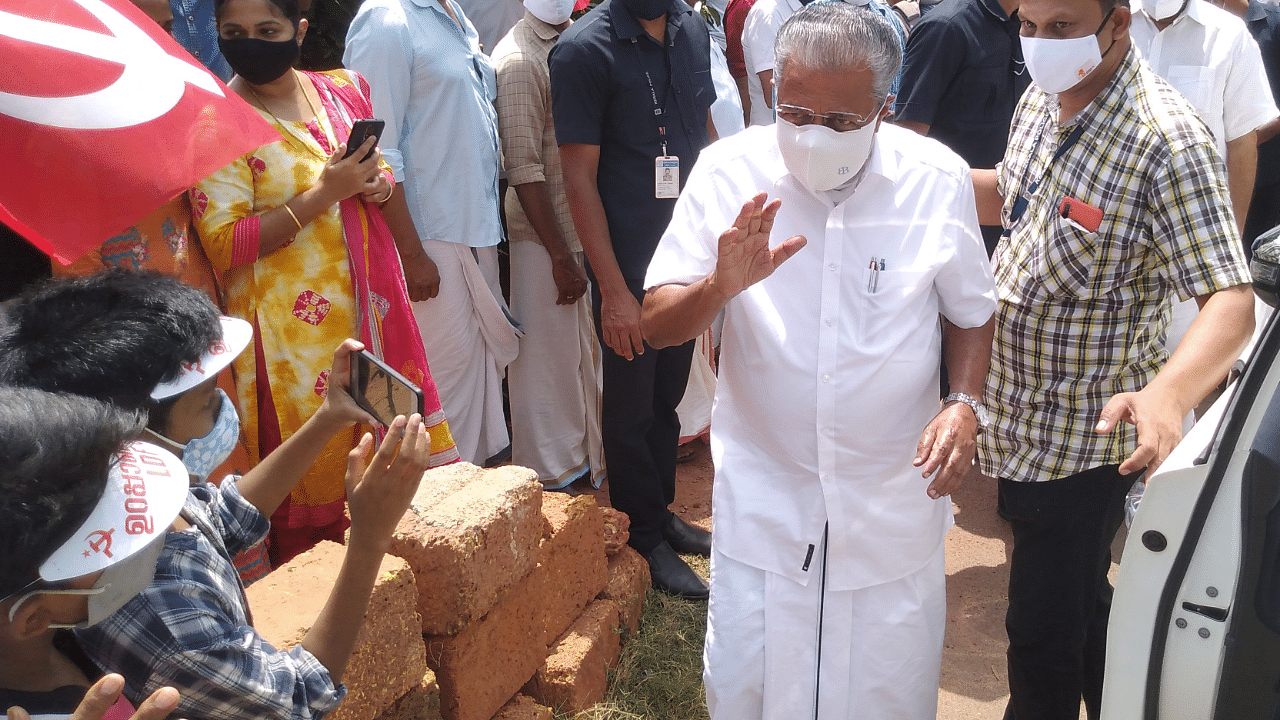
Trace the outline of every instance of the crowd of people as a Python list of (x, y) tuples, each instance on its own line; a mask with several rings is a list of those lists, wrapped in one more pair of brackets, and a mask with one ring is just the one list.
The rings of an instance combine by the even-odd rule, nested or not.
[[(309, 23), (298, 0), (133, 0), (280, 134), (4, 305), (0, 326), (0, 519), (7, 528), (0, 557), (0, 706), (35, 715), (123, 718), (322, 718), (344, 698), (342, 679), (389, 536), (427, 468), (455, 461), (529, 466), (548, 491), (604, 482), (659, 590), (709, 603), (704, 675), (711, 718), (935, 718), (946, 610), (943, 540), (953, 521), (949, 493), (977, 472), (997, 481), (999, 510), (1013, 531), (1007, 613), (1010, 720), (1099, 717), (1109, 599), (1110, 550), (1130, 488), (1155, 472), (1242, 351), (1256, 324), (1247, 260), (1251, 240), (1280, 221), (1280, 8), (1245, 0), (912, 0), (605, 0), (589, 8), (572, 0), (364, 0), (347, 30), (342, 70), (295, 69)], [(242, 587), (324, 539), (349, 546), (330, 601), (300, 646), (280, 651), (256, 634)], [(382, 426), (350, 396), (351, 355), (366, 349), (423, 389), (426, 409)], [(712, 534), (673, 514), (679, 446), (708, 429), (715, 471)], [(709, 585), (680, 555), (711, 557)], [(379, 136), (353, 140), (358, 120), (381, 120)]]

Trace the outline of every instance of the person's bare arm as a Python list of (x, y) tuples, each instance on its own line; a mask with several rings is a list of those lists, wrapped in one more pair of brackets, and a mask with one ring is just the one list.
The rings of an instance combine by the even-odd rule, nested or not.
[(748, 84), (748, 78), (744, 76), (740, 78), (735, 78), (743, 108), (744, 125), (750, 126), (751, 110), (751, 102)]
[(1228, 187), (1233, 211), (1237, 222), (1237, 229), (1242, 232), (1246, 221), (1256, 179), (1258, 156), (1258, 148), (1257, 131), (1253, 131), (1227, 143), (1226, 158)]
[(761, 84), (763, 96), (766, 104), (769, 108), (773, 108), (773, 81), (774, 73), (773, 69), (757, 72)]
[(627, 286), (613, 250), (607, 220), (597, 184), (600, 149), (598, 145), (564, 144), (559, 146), (567, 196), (578, 236), (597, 281), (602, 298), (600, 323), (603, 331), (602, 341), (616, 353), (629, 360), (645, 351), (640, 325), (640, 305)]
[[(930, 498), (938, 499), (957, 490), (970, 471), (976, 451), (977, 419), (971, 406), (957, 401), (946, 406), (926, 426), (918, 445), (914, 464), (922, 469), (922, 476), (927, 478), (937, 472), (926, 491)], [(981, 401), (989, 368), (994, 330), (994, 317), (977, 328), (960, 328), (943, 317), (943, 352), (952, 391), (966, 394)]]
[(328, 671), (334, 683), (340, 682), (354, 647), (383, 558), (389, 548), (392, 533), (408, 507), (428, 465), (430, 453), (430, 441), (419, 414), (408, 417), (400, 416), (394, 420), (380, 446), (369, 462), (365, 463), (373, 444), (372, 434), (366, 433), (348, 456), (346, 488), (351, 519), (351, 528), (345, 555), (330, 596), (302, 644)]
[(1138, 448), (1118, 469), (1125, 474), (1136, 472), (1146, 467), (1150, 478), (1182, 437), (1182, 419), (1190, 412), (1219, 384), (1244, 348), (1254, 330), (1254, 296), (1250, 285), (1244, 284), (1196, 298), (1201, 310), (1173, 354), (1152, 381), (1139, 392), (1117, 394), (1110, 399), (1101, 414), (1095, 430), (1100, 434), (1110, 433), (1121, 421), (1137, 426)]
[(535, 181), (514, 186), (518, 201), (551, 259), (553, 280), (557, 289), (557, 304), (565, 305), (575, 303), (587, 291), (587, 280), (585, 272), (574, 256), (555, 216), (555, 212), (548, 184), (544, 181)]
[(927, 136), (931, 126), (928, 124), (919, 122), (902, 120), (899, 120), (895, 123), (900, 126), (911, 130), (923, 136)]
[(438, 268), (423, 248), (409, 210), (403, 183), (398, 183), (390, 198), (382, 206), (383, 217), (391, 232), (401, 260), (410, 301), (422, 301), (434, 298), (438, 295), (440, 279)]
[(996, 169), (970, 169), (974, 187), (978, 218), (980, 225), (991, 226), (1000, 226), (1002, 222), (1002, 213), (1004, 201), (997, 188)]
[(298, 430), (242, 477), (237, 484), (242, 496), (264, 515), (272, 515), (313, 463), (335, 434), (358, 423), (375, 426), (379, 423), (357, 406), (349, 394), (350, 376), (350, 354), (363, 348), (363, 343), (348, 338), (335, 351), (328, 381), (329, 386), (323, 404)]
[(301, 192), (282, 205), (262, 214), (259, 220), (259, 257), (265, 257), (278, 250), (295, 237), (300, 230), (323, 214), (335, 203), (365, 191), (368, 183), (375, 180), (379, 172), (380, 153), (374, 152), (367, 160), (360, 159), (377, 144), (377, 138), (370, 137), (349, 157), (343, 160), (346, 145), (341, 143), (327, 161), (315, 185)]
[(719, 235), (716, 268), (704, 278), (690, 285), (664, 285), (651, 289), (644, 298), (642, 320), (645, 334), (652, 346), (658, 348), (681, 344), (694, 338), (706, 329), (729, 300), (751, 285), (769, 276), (780, 264), (800, 250), (808, 242), (801, 236), (793, 236), (771, 249), (769, 245), (770, 232), (781, 201), (775, 200), (767, 204), (767, 194), (761, 193), (744, 204), (732, 227)]
[(1258, 145), (1264, 143), (1280, 134), (1280, 116), (1258, 128), (1256, 132)]

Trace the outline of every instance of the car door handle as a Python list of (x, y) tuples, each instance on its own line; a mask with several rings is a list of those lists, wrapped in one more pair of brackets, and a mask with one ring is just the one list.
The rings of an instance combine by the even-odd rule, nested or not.
[(1228, 615), (1228, 609), (1202, 605), (1186, 601), (1182, 602), (1182, 608), (1187, 611), (1198, 614), (1218, 622), (1225, 622)]

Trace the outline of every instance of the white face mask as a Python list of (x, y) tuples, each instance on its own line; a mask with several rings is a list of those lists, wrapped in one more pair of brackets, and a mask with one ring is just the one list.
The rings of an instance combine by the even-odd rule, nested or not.
[(149, 586), (154, 577), (157, 561), (163, 548), (164, 538), (163, 532), (145, 547), (126, 559), (104, 569), (101, 575), (90, 589), (40, 589), (22, 595), (12, 604), (8, 618), (12, 623), (19, 607), (28, 599), (36, 595), (81, 595), (88, 596), (86, 620), (73, 624), (50, 623), (49, 629), (84, 629), (95, 625), (114, 614), (130, 600)]
[(559, 25), (569, 20), (575, 4), (574, 0), (524, 0), (525, 8), (539, 19), (551, 25)]
[(1178, 14), (1185, 4), (1187, 0), (1141, 0), (1141, 6), (1144, 12), (1151, 18), (1155, 20), (1164, 20), (1172, 17)]
[(816, 193), (833, 189), (853, 179), (866, 163), (871, 151), (878, 122), (873, 120), (861, 129), (839, 132), (818, 123), (798, 127), (780, 118), (776, 122), (777, 141), (785, 165), (790, 173), (809, 190)]
[(865, 6), (870, 4), (870, 0), (844, 0), (848, 3), (857, 6)]
[(1060, 39), (1020, 37), (1025, 65), (1033, 80), (1044, 92), (1055, 95), (1071, 89), (1082, 82), (1101, 63), (1103, 56), (1099, 49), (1097, 35), (1106, 25), (1112, 13), (1108, 11), (1096, 33), (1084, 37)]

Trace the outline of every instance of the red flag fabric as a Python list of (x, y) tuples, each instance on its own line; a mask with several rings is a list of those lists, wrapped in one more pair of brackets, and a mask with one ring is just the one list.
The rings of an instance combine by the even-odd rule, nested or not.
[(0, 219), (58, 261), (66, 265), (239, 156), (279, 137), (274, 129), (128, 0), (0, 0), (0, 173)]

